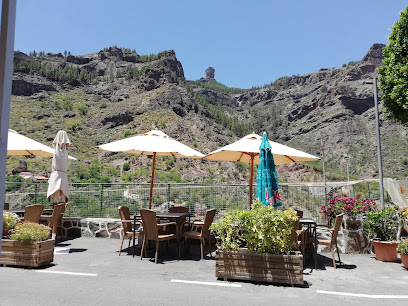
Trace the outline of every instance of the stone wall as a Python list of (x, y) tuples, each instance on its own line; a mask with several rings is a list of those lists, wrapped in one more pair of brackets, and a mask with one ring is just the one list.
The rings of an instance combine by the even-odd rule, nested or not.
[(93, 218), (70, 218), (64, 217), (62, 227), (62, 235), (65, 237), (92, 237), (111, 238), (115, 238), (117, 239), (121, 238), (121, 231), (122, 227), (120, 219)]
[[(366, 234), (363, 230), (363, 224), (362, 219), (356, 219), (348, 218), (345, 216), (341, 227), (338, 234), (337, 241), (340, 253), (355, 254), (368, 254), (372, 253), (372, 244)], [(331, 233), (327, 231), (318, 229), (317, 234), (319, 238), (330, 240), (331, 238)], [(319, 245), (318, 250), (320, 252), (329, 252), (329, 250), (326, 246)]]

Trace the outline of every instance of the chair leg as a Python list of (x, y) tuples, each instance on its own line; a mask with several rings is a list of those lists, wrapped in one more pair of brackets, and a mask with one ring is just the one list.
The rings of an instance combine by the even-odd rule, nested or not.
[(211, 237), (208, 237), (208, 243), (209, 247), (210, 257), (213, 258), (212, 254), (211, 241), (210, 242)]
[(340, 257), (339, 250), (337, 245), (337, 241), (336, 243), (336, 249), (339, 261), (339, 264), (342, 265), (342, 263)]
[(119, 253), (119, 257), (121, 254), (122, 248), (124, 239), (125, 237), (124, 233), (122, 233), (122, 237)]
[(332, 248), (331, 251), (332, 257), (334, 269), (336, 269), (336, 264), (335, 260), (334, 251)]
[(143, 243), (142, 242), (142, 247), (140, 259), (142, 260), (143, 256), (143, 252), (146, 252), (145, 247), (146, 238), (145, 237), (147, 236), (144, 236)]
[(157, 240), (156, 243), (156, 247), (155, 260), (155, 264), (157, 264), (158, 253), (159, 245), (159, 240)]
[(203, 239), (200, 239), (201, 253), (201, 260), (205, 259), (203, 257)]
[(129, 253), (129, 252), (131, 240), (132, 237), (129, 237), (128, 242), (128, 255)]

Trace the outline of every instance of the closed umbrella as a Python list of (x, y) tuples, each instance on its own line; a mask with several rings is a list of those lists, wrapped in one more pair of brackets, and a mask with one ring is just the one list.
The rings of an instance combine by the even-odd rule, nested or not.
[(264, 205), (277, 207), (282, 205), (281, 197), (279, 191), (279, 187), (275, 165), (273, 156), (271, 152), (271, 146), (267, 137), (267, 133), (264, 133), (260, 147), (259, 162), (257, 176), (257, 200), (263, 203)]
[[(250, 165), (249, 194), (249, 199), (250, 207), (252, 204), (252, 197), (253, 167), (254, 165), (259, 163), (260, 146), (262, 141), (262, 137), (256, 134), (250, 134), (233, 143), (216, 150), (210, 153), (203, 158), (210, 160), (231, 161), (239, 161), (251, 164)], [(293, 162), (298, 162), (319, 160), (320, 158), (301, 151), (269, 140), (272, 147), (272, 153), (276, 166)]]
[(153, 130), (147, 133), (124, 139), (109, 143), (94, 147), (104, 150), (114, 152), (122, 152), (146, 155), (153, 155), (152, 175), (151, 178), (150, 186), (149, 209), (151, 209), (153, 187), (155, 166), (156, 156), (169, 156), (189, 158), (201, 158), (205, 156), (203, 154), (173, 139), (161, 131)]
[[(18, 133), (14, 130), (10, 129), (8, 131), (7, 151), (7, 155), (17, 155), (38, 156), (53, 157), (55, 150), (52, 148), (25, 136)], [(70, 159), (76, 160), (76, 158), (69, 156)]]
[(49, 179), (49, 183), (48, 187), (47, 196), (48, 202), (52, 198), (58, 203), (61, 199), (67, 204), (69, 198), (68, 187), (68, 179), (67, 175), (68, 167), (68, 151), (70, 143), (67, 133), (64, 131), (59, 131), (54, 139), (53, 144), (55, 152), (53, 156), (52, 163), (52, 171)]

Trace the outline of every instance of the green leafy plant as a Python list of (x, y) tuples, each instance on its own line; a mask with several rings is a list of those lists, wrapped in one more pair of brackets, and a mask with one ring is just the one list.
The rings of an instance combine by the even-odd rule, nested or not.
[(11, 212), (3, 211), (3, 235), (7, 235), (9, 231), (13, 229), (16, 225), (18, 223), (19, 219), (17, 215)]
[(366, 215), (366, 219), (364, 222), (364, 230), (378, 239), (382, 241), (389, 241), (398, 240), (401, 228), (405, 222), (405, 215), (406, 213), (397, 207), (387, 207), (381, 210), (369, 212)]
[(11, 235), (11, 239), (17, 240), (25, 242), (43, 241), (48, 239), (50, 234), (50, 228), (46, 226), (38, 224), (39, 223), (26, 222), (22, 222), (24, 223), (17, 224), (14, 229), (12, 234)]
[(381, 99), (382, 103), (385, 107), (395, 118), (403, 123), (408, 123), (408, 85), (407, 81), (408, 61), (408, 51), (406, 38), (408, 35), (408, 6), (400, 15), (400, 19), (395, 23), (389, 36), (389, 44), (383, 48), (383, 60), (384, 66), (378, 67), (379, 77), (379, 87), (381, 91)]
[(129, 171), (130, 169), (130, 163), (126, 162), (123, 164), (123, 170), (125, 171)]
[(403, 240), (405, 241), (401, 241), (398, 246), (398, 252), (405, 255), (408, 255), (408, 240)]
[(85, 116), (88, 112), (88, 109), (86, 105), (81, 105), (78, 107), (78, 111), (79, 111), (81, 115)]
[(295, 211), (291, 209), (283, 211), (276, 210), (272, 207), (264, 206), (261, 202), (254, 203), (251, 210), (235, 211), (228, 213), (220, 220), (212, 225), (211, 228), (215, 233), (218, 238), (217, 245), (222, 251), (236, 251), (245, 246), (250, 251), (259, 253), (284, 254), (291, 251), (293, 247), (293, 243), (291, 238), (294, 222), (297, 218)]

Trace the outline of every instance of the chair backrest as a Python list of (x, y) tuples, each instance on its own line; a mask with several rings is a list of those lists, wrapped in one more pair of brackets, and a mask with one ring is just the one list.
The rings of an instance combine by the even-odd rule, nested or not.
[(295, 210), (297, 214), (298, 219), (299, 218), (303, 218), (303, 215), (305, 213), (301, 210)]
[(296, 231), (299, 230), (300, 225), (299, 220), (298, 218), (297, 220), (293, 222), (293, 228), (291, 232), (291, 243), (294, 245), (295, 249), (298, 249), (297, 245), (298, 241), (298, 235)]
[(332, 245), (337, 243), (337, 238), (338, 232), (342, 223), (343, 215), (345, 214), (341, 214), (336, 216), (335, 221), (333, 226), (333, 230), (332, 234), (331, 243)]
[(124, 206), (119, 206), (119, 213), (122, 223), (122, 227), (123, 227), (125, 233), (128, 232), (132, 232), (132, 224), (129, 222), (123, 222), (123, 221), (127, 220), (127, 221), (131, 220), (129, 208)]
[(44, 208), (44, 205), (30, 205), (25, 207), (24, 221), (27, 222), (29, 222), (38, 223), (39, 221)]
[(9, 210), (9, 203), (4, 203), (4, 210)]
[(142, 218), (144, 235), (148, 239), (157, 239), (158, 237), (158, 230), (156, 216), (156, 212), (151, 210), (145, 209), (140, 209), (140, 213)]
[(204, 223), (204, 224), (202, 228), (201, 236), (204, 238), (209, 237), (210, 233), (209, 227), (210, 227), (212, 223), (216, 213), (216, 209), (212, 209), (207, 211), (205, 216)]
[(57, 223), (61, 215), (62, 210), (65, 209), (65, 203), (60, 203), (62, 204), (56, 204), (53, 209), (52, 215), (49, 221), (49, 226), (52, 230), (53, 235), (54, 234), (56, 233)]
[(169, 207), (168, 211), (170, 212), (168, 213), (187, 213), (189, 212), (189, 208), (184, 206), (175, 206), (173, 207)]
[[(60, 215), (57, 221), (57, 224), (60, 224), (62, 221), (62, 219), (68, 205), (69, 204), (64, 202), (60, 202), (57, 204), (61, 204), (63, 205), (61, 210)], [(55, 205), (57, 205), (56, 203)]]

